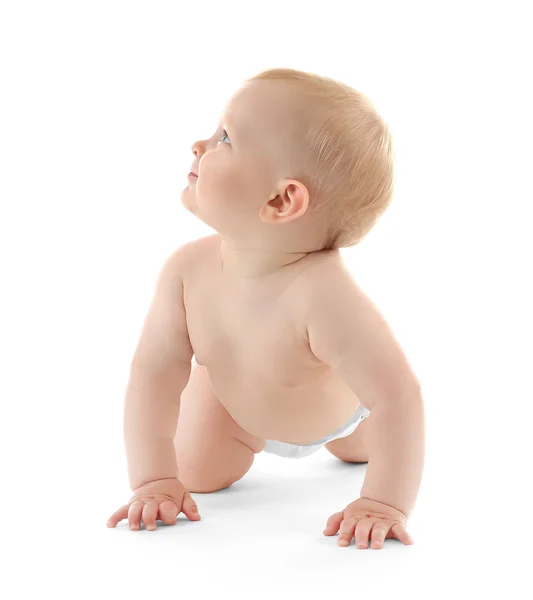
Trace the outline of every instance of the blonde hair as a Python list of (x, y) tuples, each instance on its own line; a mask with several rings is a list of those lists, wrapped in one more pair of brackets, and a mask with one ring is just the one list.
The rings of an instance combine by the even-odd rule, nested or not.
[(393, 197), (395, 175), (392, 137), (388, 127), (368, 98), (348, 85), (328, 77), (287, 68), (276, 68), (262, 71), (247, 80), (278, 80), (289, 84), (287, 97), (293, 106), (291, 121), (285, 132), (289, 150), (287, 157), (292, 178), (297, 179), (307, 186), (310, 196), (310, 209), (315, 218), (324, 219), (326, 234), (325, 249), (355, 246), (366, 236), (389, 205)]

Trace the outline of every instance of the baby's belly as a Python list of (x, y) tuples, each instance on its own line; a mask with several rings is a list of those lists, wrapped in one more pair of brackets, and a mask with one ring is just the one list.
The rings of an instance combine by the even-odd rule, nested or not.
[(211, 384), (217, 396), (235, 421), (250, 434), (263, 439), (277, 440), (297, 444), (306, 444), (311, 443), (339, 429), (353, 416), (360, 404), (359, 399), (334, 372), (325, 373), (300, 381), (292, 381), (289, 386), (276, 385), (276, 381), (266, 380), (257, 373), (253, 376), (249, 374), (243, 377), (229, 371), (211, 366), (207, 366)]

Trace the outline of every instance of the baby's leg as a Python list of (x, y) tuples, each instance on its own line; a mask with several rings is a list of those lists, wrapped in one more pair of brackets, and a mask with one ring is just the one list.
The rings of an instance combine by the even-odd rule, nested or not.
[(174, 441), (177, 459), (179, 479), (190, 492), (212, 492), (226, 488), (242, 478), (251, 467), (256, 453), (262, 452), (265, 441), (248, 433), (235, 422), (213, 391), (206, 368), (193, 361), (189, 382), (182, 394), (176, 435)]
[(344, 462), (365, 463), (369, 461), (368, 450), (367, 444), (365, 440), (367, 425), (368, 420), (372, 418), (372, 412), (370, 415), (359, 423), (356, 428), (350, 435), (343, 438), (336, 439), (331, 442), (325, 444), (326, 449), (332, 454)]

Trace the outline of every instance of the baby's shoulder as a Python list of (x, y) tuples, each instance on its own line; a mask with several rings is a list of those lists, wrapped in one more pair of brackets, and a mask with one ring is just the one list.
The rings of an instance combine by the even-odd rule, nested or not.
[(348, 305), (352, 313), (356, 311), (361, 316), (376, 310), (376, 306), (358, 281), (353, 272), (344, 261), (340, 253), (328, 252), (316, 257), (300, 275), (297, 282), (297, 304), (302, 315), (306, 318), (313, 314), (319, 314), (325, 310), (339, 312)]
[(198, 266), (198, 264), (204, 263), (213, 257), (217, 242), (219, 245), (218, 235), (210, 235), (201, 238), (195, 239), (180, 245), (175, 251), (175, 255), (180, 257), (183, 264), (183, 268)]
[(201, 238), (182, 243), (167, 256), (163, 263), (158, 276), (158, 282), (162, 282), (167, 281), (177, 283), (179, 280), (184, 286), (188, 287), (194, 280), (194, 276), (205, 271), (208, 264), (213, 255), (213, 235)]
[(180, 248), (183, 248), (192, 255), (197, 254), (204, 252), (208, 250), (212, 250), (217, 244), (220, 245), (220, 238), (219, 234), (214, 234), (195, 239), (185, 243), (181, 244)]
[(298, 279), (298, 283), (304, 293), (310, 293), (326, 289), (330, 293), (338, 289), (342, 288), (343, 283), (352, 278), (351, 274), (343, 261), (342, 255), (337, 250), (321, 251), (308, 256), (309, 261), (303, 267)]

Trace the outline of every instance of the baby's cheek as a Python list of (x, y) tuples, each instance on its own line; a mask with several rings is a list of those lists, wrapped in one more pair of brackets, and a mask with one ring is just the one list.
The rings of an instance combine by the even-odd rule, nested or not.
[(250, 191), (245, 185), (241, 174), (233, 169), (228, 168), (224, 170), (220, 170), (214, 182), (217, 194), (220, 200), (234, 204), (238, 203), (243, 198), (249, 196)]
[(200, 179), (200, 183), (203, 183), (206, 189), (219, 188), (226, 185), (229, 177), (229, 169), (223, 156), (206, 155), (202, 160), (199, 167)]

